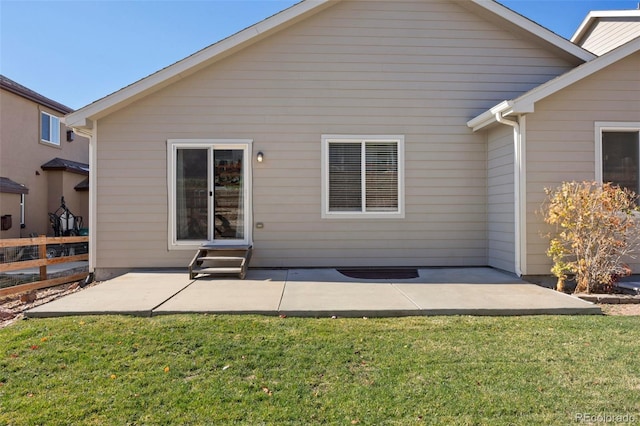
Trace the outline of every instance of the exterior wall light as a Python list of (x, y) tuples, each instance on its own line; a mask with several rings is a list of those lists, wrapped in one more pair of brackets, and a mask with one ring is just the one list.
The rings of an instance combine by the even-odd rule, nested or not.
[(263, 163), (264, 158), (264, 154), (262, 152), (258, 152), (256, 158), (257, 162), (261, 163), (262, 161)]

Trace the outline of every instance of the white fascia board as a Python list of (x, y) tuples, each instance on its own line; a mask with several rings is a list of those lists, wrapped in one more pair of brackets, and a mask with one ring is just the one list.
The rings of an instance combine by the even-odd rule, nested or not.
[(569, 41), (540, 25), (531, 20), (492, 0), (469, 0), (474, 3), (509, 21), (530, 33), (538, 37), (564, 51), (584, 61), (589, 61), (595, 58), (596, 55)]
[(640, 37), (620, 47), (609, 52), (587, 63), (581, 65), (554, 79), (535, 88), (512, 101), (513, 107), (513, 113), (520, 114), (534, 112), (534, 107), (535, 103), (599, 71), (615, 63), (640, 50)]
[(71, 113), (63, 117), (63, 121), (65, 125), (74, 129), (75, 130), (82, 129), (90, 132), (93, 127), (93, 122), (85, 116), (86, 117), (80, 117), (72, 115), (75, 113)]
[(591, 11), (580, 25), (570, 40), (573, 43), (577, 43), (581, 42), (581, 39), (589, 29), (591, 29), (593, 22), (600, 18), (617, 18), (636, 17), (640, 17), (640, 10), (608, 10), (604, 11)]
[(496, 119), (496, 114), (507, 115), (512, 111), (512, 101), (506, 100), (488, 110), (472, 119), (467, 122), (467, 126), (471, 128), (475, 132), (492, 124), (498, 121)]
[(342, 0), (305, 0), (233, 35), (195, 53), (167, 67), (76, 111), (66, 115), (67, 124), (71, 127), (85, 127), (87, 117), (96, 120), (120, 104), (125, 104), (146, 95), (188, 75), (205, 66), (217, 58), (244, 46), (248, 43), (259, 40), (262, 36), (288, 23), (292, 23), (295, 19), (337, 3)]
[(597, 18), (594, 11), (590, 11), (578, 28), (570, 40), (573, 43), (578, 43), (582, 40), (580, 40), (589, 28), (591, 28), (593, 21)]
[(504, 101), (467, 122), (467, 126), (476, 131), (496, 122), (494, 115), (499, 112), (503, 116), (514, 114), (520, 115), (534, 112), (536, 103), (541, 100), (623, 59), (630, 55), (640, 51), (640, 37), (589, 62), (581, 65), (554, 79), (535, 88), (515, 99), (508, 101)]

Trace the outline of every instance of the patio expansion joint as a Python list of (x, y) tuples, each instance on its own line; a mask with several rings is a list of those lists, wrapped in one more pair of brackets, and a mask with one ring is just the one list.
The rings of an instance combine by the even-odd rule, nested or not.
[(282, 290), (280, 296), (276, 310), (277, 314), (281, 312), (282, 303), (284, 296), (287, 284), (288, 283), (289, 269), (287, 269), (286, 272), (283, 282)]
[(154, 311), (155, 311), (160, 307), (179, 294), (195, 283), (197, 279), (192, 279), (190, 282), (178, 291), (168, 297), (157, 305), (151, 308), (149, 312), (149, 317), (154, 316)]
[(415, 306), (418, 310), (422, 310), (422, 307), (416, 303), (413, 299), (399, 288), (394, 282), (390, 283), (391, 287), (395, 289), (397, 291)]

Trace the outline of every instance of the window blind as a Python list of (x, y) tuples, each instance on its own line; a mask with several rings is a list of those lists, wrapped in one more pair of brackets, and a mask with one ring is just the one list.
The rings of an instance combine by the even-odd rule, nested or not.
[(343, 212), (354, 211), (358, 212), (362, 210), (362, 153), (361, 143), (330, 143), (329, 146), (329, 211), (339, 211)]
[(398, 144), (394, 142), (372, 142), (361, 141), (357, 142), (330, 142), (328, 148), (329, 172), (329, 183), (328, 206), (330, 212), (393, 212), (398, 211)]
[(366, 200), (365, 211), (398, 211), (398, 166), (397, 143), (365, 143), (366, 159)]

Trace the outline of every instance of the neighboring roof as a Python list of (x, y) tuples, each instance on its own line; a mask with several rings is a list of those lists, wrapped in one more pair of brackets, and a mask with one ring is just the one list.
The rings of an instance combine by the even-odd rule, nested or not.
[[(135, 101), (175, 82), (274, 33), (298, 22), (318, 12), (338, 3), (343, 0), (304, 0), (297, 4), (200, 51), (159, 71), (66, 116), (65, 121), (68, 126), (90, 134), (94, 121)], [(453, 0), (466, 7), (471, 7), (496, 18), (502, 19), (519, 29), (582, 61), (589, 61), (596, 56), (549, 30), (509, 9), (493, 0)]]
[[(503, 116), (530, 113), (534, 112), (535, 108), (535, 103), (621, 60), (639, 51), (640, 51), (640, 38), (637, 38), (620, 47), (609, 52), (593, 60), (573, 69), (562, 75), (539, 86), (512, 100), (506, 100), (496, 105), (478, 116), (467, 122), (467, 125), (476, 131), (496, 122), (496, 114)], [(638, 78), (640, 81), (640, 74)]]
[(87, 175), (89, 174), (89, 164), (58, 158), (54, 158), (41, 166), (42, 170), (60, 170), (75, 173)]
[(26, 194), (29, 192), (28, 188), (24, 185), (18, 183), (6, 177), (0, 177), (0, 193)]
[(73, 109), (46, 97), (0, 74), (0, 87), (17, 95), (47, 107), (63, 114), (67, 114), (73, 112)]
[(456, 0), (462, 5), (469, 4), (479, 6), (483, 9), (509, 22), (524, 31), (544, 41), (560, 50), (585, 62), (594, 59), (596, 55), (571, 42), (534, 21), (514, 11), (494, 0)]
[(89, 191), (90, 186), (89, 183), (89, 177), (88, 177), (82, 181), (75, 186), (74, 189), (77, 191)]
[(591, 11), (584, 20), (571, 38), (570, 41), (577, 44), (581, 44), (585, 35), (594, 27), (598, 20), (605, 18), (640, 18), (640, 9), (638, 10), (620, 10), (598, 11)]

